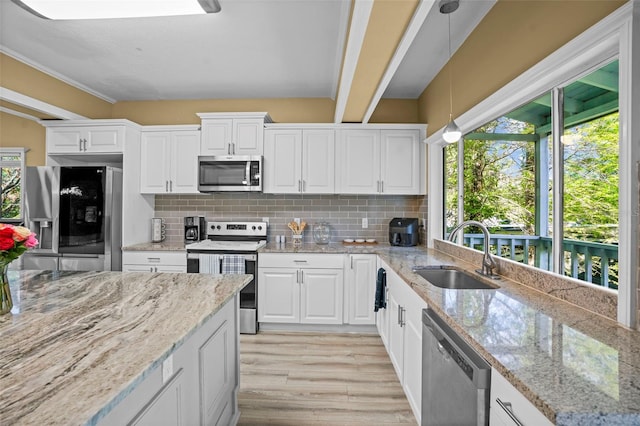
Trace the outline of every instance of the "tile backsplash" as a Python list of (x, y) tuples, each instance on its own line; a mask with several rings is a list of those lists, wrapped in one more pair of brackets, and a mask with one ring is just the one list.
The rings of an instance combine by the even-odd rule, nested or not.
[[(304, 232), (304, 241), (312, 241), (311, 224), (321, 221), (329, 223), (332, 231), (332, 241), (340, 241), (345, 238), (374, 238), (382, 242), (388, 242), (388, 224), (393, 217), (413, 217), (426, 220), (427, 214), (427, 196), (338, 195), (278, 195), (258, 193), (216, 193), (214, 194), (179, 195), (157, 195), (155, 199), (155, 216), (165, 219), (167, 242), (178, 242), (183, 240), (183, 217), (188, 216), (205, 216), (207, 220), (227, 220), (260, 221), (264, 218), (269, 218), (268, 237), (270, 241), (275, 240), (275, 235), (285, 235), (290, 242), (291, 232), (286, 225), (295, 218), (299, 218), (309, 224)], [(362, 218), (368, 218), (368, 228), (362, 229)]]

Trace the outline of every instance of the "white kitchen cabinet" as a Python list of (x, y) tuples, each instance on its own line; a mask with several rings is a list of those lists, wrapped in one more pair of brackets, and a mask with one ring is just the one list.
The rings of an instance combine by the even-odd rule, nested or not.
[(142, 132), (141, 147), (141, 163), (140, 167), (141, 179), (140, 193), (163, 194), (195, 194), (199, 193), (197, 186), (197, 160), (200, 144), (200, 132), (196, 130), (146, 130)]
[(345, 266), (345, 323), (357, 325), (371, 325), (376, 324), (376, 316), (374, 310), (376, 286), (376, 267), (377, 255), (369, 254), (352, 254), (348, 256)]
[(47, 127), (46, 134), (46, 138), (47, 154), (85, 154), (108, 153), (122, 153), (124, 144), (125, 134), (125, 126), (113, 125), (93, 125), (89, 126)]
[(122, 256), (122, 268), (124, 272), (176, 272), (187, 273), (187, 265), (186, 252), (182, 251), (123, 251)]
[(264, 193), (335, 193), (335, 131), (331, 129), (312, 129), (270, 128), (265, 130), (264, 155), (264, 168), (265, 172)]
[(336, 156), (336, 185), (338, 193), (349, 194), (402, 194), (411, 195), (423, 193), (424, 172), (421, 165), (425, 163), (425, 159), (421, 158), (420, 131), (416, 129), (396, 129), (390, 130), (368, 129), (345, 129), (339, 131), (338, 152)]
[(258, 318), (260, 322), (273, 323), (329, 324), (343, 324), (343, 255), (326, 254), (287, 254), (265, 253), (258, 256), (259, 273), (258, 300)]
[(408, 284), (385, 263), (381, 261), (381, 266), (387, 271), (388, 300), (387, 305), (389, 326), (387, 348), (390, 358), (405, 392), (408, 401), (419, 424), (421, 415), (422, 367), (422, 310), (427, 308), (427, 303), (411, 289)]
[(549, 426), (553, 423), (548, 419), (528, 400), (495, 369), (492, 367), (491, 376), (491, 391), (490, 418), (489, 422), (490, 426), (513, 426), (519, 423), (525, 426)]
[(200, 155), (206, 156), (223, 155), (263, 155), (264, 124), (271, 122), (271, 118), (265, 113), (200, 113), (196, 114), (201, 118), (201, 126), (202, 132), (200, 148)]

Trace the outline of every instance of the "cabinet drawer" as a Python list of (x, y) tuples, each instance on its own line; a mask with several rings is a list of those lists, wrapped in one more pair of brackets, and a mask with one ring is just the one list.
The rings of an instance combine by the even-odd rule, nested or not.
[[(502, 425), (500, 424), (514, 425), (518, 423), (511, 419), (507, 410), (511, 410), (511, 414), (526, 426), (529, 425), (544, 426), (552, 424), (535, 406), (500, 374), (492, 368), (491, 382), (490, 425)], [(505, 407), (499, 405), (498, 398)]]
[(344, 260), (344, 255), (340, 254), (315, 254), (303, 253), (297, 254), (285, 253), (283, 254), (275, 253), (258, 254), (258, 263), (260, 268), (271, 268), (269, 267), (279, 268), (343, 268)]
[(159, 252), (155, 251), (127, 251), (123, 253), (123, 264), (166, 265), (186, 266), (186, 252), (182, 251), (177, 252), (171, 251), (163, 251)]

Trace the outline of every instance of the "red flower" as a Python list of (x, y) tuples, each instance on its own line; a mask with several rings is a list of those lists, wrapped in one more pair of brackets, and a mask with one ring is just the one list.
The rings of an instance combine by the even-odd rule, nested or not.
[(0, 250), (8, 250), (14, 247), (15, 243), (13, 238), (14, 234), (12, 227), (4, 227), (0, 229)]

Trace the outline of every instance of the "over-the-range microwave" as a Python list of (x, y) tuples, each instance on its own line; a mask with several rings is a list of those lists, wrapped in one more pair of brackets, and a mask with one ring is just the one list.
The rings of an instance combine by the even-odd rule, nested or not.
[(198, 156), (198, 190), (201, 192), (242, 192), (249, 191), (262, 192), (262, 156), (244, 156), (232, 155), (230, 156)]

